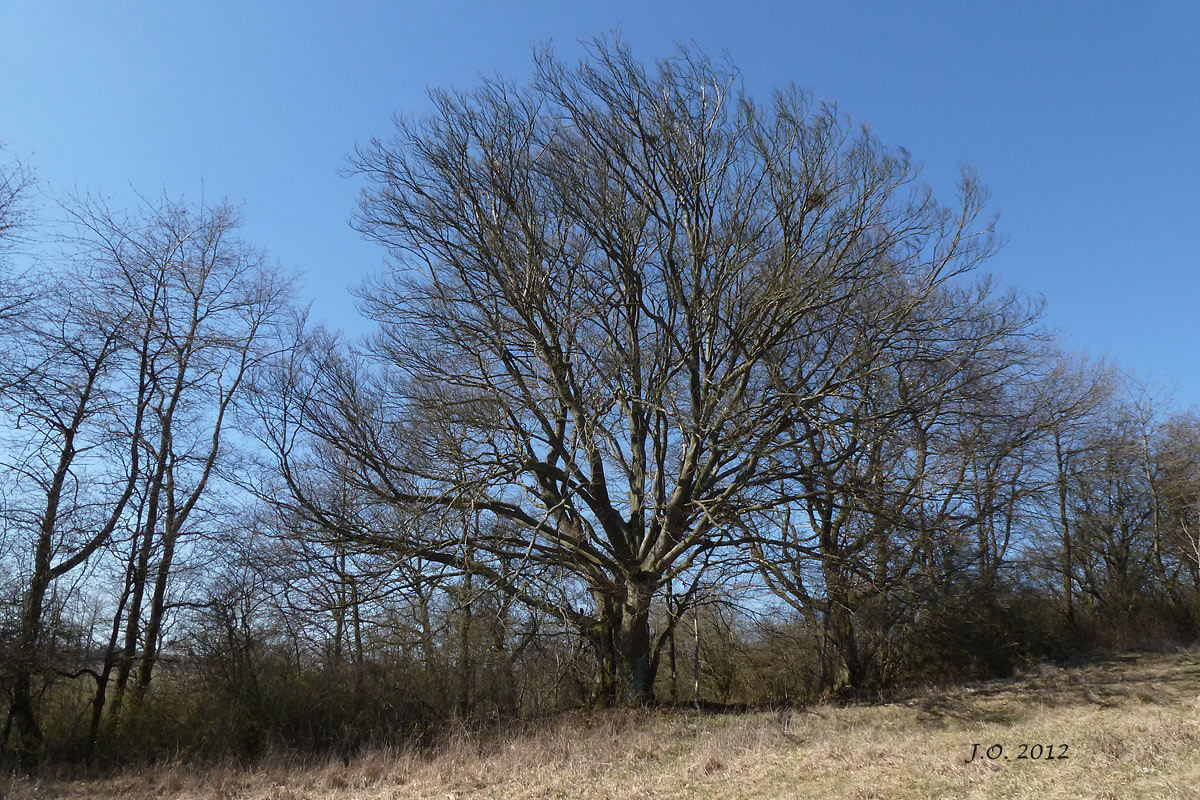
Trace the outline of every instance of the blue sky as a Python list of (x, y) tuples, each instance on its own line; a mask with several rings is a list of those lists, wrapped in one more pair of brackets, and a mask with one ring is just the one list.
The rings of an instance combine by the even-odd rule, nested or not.
[(248, 237), (302, 276), (316, 315), (351, 331), (362, 331), (348, 288), (383, 266), (384, 253), (347, 227), (359, 185), (338, 174), (354, 144), (389, 132), (392, 113), (421, 114), (427, 107), (426, 86), (471, 86), (479, 74), (529, 75), (531, 46), (551, 39), (564, 58), (580, 53), (579, 38), (619, 28), (640, 58), (669, 54), (675, 42), (693, 41), (712, 55), (726, 49), (756, 94), (794, 81), (871, 127), (886, 144), (910, 149), (939, 193), (947, 194), (959, 164), (971, 163), (989, 187), (1007, 245), (987, 266), (1005, 281), (1047, 298), (1049, 322), (1065, 332), (1069, 345), (1113, 358), (1147, 380), (1174, 385), (1181, 404), (1200, 404), (1200, 329), (1195, 318), (1200, 275), (1200, 3), (1003, 2), (650, 2), (341, 2), (67, 2), (11, 0), (0, 5), (0, 136), (9, 154), (25, 159), (52, 193), (92, 191), (131, 205), (137, 192), (244, 202)]

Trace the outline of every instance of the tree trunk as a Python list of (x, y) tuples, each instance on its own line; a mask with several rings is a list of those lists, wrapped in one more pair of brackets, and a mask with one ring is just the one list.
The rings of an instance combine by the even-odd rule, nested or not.
[[(470, 717), (473, 703), (474, 687), (474, 662), (472, 650), (473, 584), (471, 571), (467, 571), (463, 577), (463, 582), (460, 588), (461, 592), (458, 651), (458, 670), (459, 674), (457, 706), (458, 712), (462, 717)], [(468, 560), (474, 556), (469, 554)]]
[(827, 676), (827, 689), (838, 695), (851, 695), (861, 692), (866, 686), (867, 670), (861, 655), (858, 640), (850, 611), (845, 606), (843, 601), (835, 594), (830, 595), (830, 606), (826, 621), (826, 637), (833, 646), (833, 662)]
[(141, 702), (149, 687), (159, 654), (159, 643), (166, 612), (166, 595), (178, 534), (169, 514), (165, 527), (163, 539), (163, 550), (157, 572), (144, 639), (144, 653), (139, 666), (135, 690), (135, 701)]
[(600, 706), (641, 706), (650, 704), (654, 701), (653, 686), (654, 682), (652, 638), (650, 628), (650, 604), (653, 592), (653, 580), (640, 576), (627, 579), (624, 589), (624, 597), (619, 605), (609, 604), (604, 608), (602, 620), (592, 633), (592, 643), (597, 655), (598, 665), (596, 685), (593, 694), (593, 703)]
[(138, 562), (139, 543), (136, 537), (134, 537), (127, 567), (125, 584), (112, 619), (109, 639), (100, 675), (97, 679), (97, 687), (92, 703), (92, 709), (86, 753), (86, 757), (90, 762), (95, 756), (96, 748), (99, 742), (109, 682), (117, 665), (124, 613), (134, 587)]
[(1059, 430), (1055, 427), (1054, 436), (1056, 456), (1059, 521), (1063, 545), (1062, 577), (1066, 619), (1068, 626), (1074, 626), (1075, 622), (1072, 582), (1073, 561), (1067, 503), (1067, 468)]
[(676, 622), (675, 615), (676, 611), (672, 587), (669, 585), (667, 610), (670, 618), (668, 622), (668, 652), (670, 676), (670, 696), (672, 705), (678, 703), (678, 677), (675, 628)]
[(42, 733), (36, 717), (33, 701), (33, 676), (37, 666), (37, 656), (45, 598), (51, 579), (49, 537), (44, 535), (39, 543), (35, 557), (35, 567), (23, 612), (20, 632), (15, 650), (10, 718), (16, 732), (16, 745), (14, 749), (19, 764), (24, 767), (31, 766), (42, 744)]
[(149, 568), (149, 562), (155, 534), (153, 525), (157, 515), (157, 491), (151, 490), (151, 509), (136, 557), (136, 564), (131, 571), (131, 583), (124, 642), (116, 664), (116, 677), (110, 709), (110, 719), (116, 719), (120, 714), (134, 665), (137, 646), (141, 633), (141, 619)]
[(645, 705), (653, 702), (653, 690), (654, 676), (651, 668), (652, 656), (651, 637), (649, 619), (649, 597), (643, 603), (639, 601), (636, 605), (627, 605), (623, 612), (617, 640), (618, 674), (620, 689), (620, 701), (622, 705)]
[(852, 595), (850, 584), (850, 576), (846, 574), (841, 555), (828, 541), (823, 547), (822, 566), (826, 588), (827, 607), (824, 622), (825, 639), (832, 647), (832, 661), (823, 668), (826, 689), (838, 694), (848, 695), (860, 692), (867, 686), (868, 667), (863, 656), (854, 615), (860, 605)]

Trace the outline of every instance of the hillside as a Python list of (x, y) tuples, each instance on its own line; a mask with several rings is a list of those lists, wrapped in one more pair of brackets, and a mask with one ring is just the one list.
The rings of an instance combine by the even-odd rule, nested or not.
[[(376, 751), (352, 760), (306, 764), (277, 759), (247, 770), (228, 767), (196, 769), (178, 763), (95, 782), (19, 781), (6, 788), (8, 799), (55, 798), (318, 800), (518, 798), (849, 798), (1200, 798), (1200, 650), (1175, 653), (1121, 656), (1081, 668), (1040, 667), (1015, 679), (925, 692), (903, 702), (857, 707), (817, 706), (785, 712), (717, 715), (647, 711), (564, 717), (540, 727), (482, 741), (464, 733), (433, 753)], [(1039, 752), (1033, 745), (1043, 745), (1038, 761), (1019, 757)]]

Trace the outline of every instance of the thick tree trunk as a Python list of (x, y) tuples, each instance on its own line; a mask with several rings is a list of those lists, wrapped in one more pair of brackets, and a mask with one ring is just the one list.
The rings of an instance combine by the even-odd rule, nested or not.
[(824, 631), (827, 644), (832, 645), (832, 652), (826, 651), (829, 659), (823, 667), (823, 679), (827, 690), (839, 695), (855, 695), (868, 688), (870, 668), (860, 640), (860, 623), (856, 622), (855, 615), (860, 609), (858, 600), (852, 596), (849, 575), (845, 574), (841, 553), (827, 542), (822, 565), (826, 589), (827, 606), (824, 622)]
[(617, 643), (619, 691), (621, 705), (645, 705), (653, 702), (653, 688), (654, 676), (651, 668), (652, 654), (648, 612), (632, 614), (627, 614), (622, 617)]
[(628, 580), (624, 588), (624, 596), (619, 604), (610, 604), (605, 608), (602, 620), (591, 636), (598, 660), (596, 685), (593, 695), (593, 703), (600, 706), (638, 706), (651, 704), (654, 699), (653, 688), (654, 680), (652, 639), (650, 628), (650, 604), (653, 592), (653, 580), (636, 577)]
[(835, 595), (830, 595), (830, 609), (826, 619), (826, 636), (832, 647), (832, 660), (826, 675), (827, 689), (835, 694), (842, 695), (853, 695), (862, 691), (867, 685), (867, 669), (862, 660), (857, 634), (850, 612)]

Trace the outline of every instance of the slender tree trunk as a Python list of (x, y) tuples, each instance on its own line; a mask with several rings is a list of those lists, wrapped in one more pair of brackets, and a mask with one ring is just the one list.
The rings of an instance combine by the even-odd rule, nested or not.
[(365, 658), (362, 635), (362, 624), (358, 584), (356, 579), (350, 578), (350, 604), (353, 645), (354, 650), (353, 655), (354, 662), (359, 668), (363, 665)]
[[(116, 675), (109, 715), (112, 720), (120, 714), (133, 670), (138, 643), (142, 629), (142, 611), (149, 572), (149, 560), (154, 538), (154, 529), (148, 518), (147, 526), (143, 533), (142, 544), (137, 553), (136, 564), (132, 574), (132, 580), (123, 645), (116, 663)], [(155, 492), (152, 491), (151, 508), (156, 507)]]
[(160, 434), (159, 450), (156, 456), (155, 470), (151, 478), (142, 542), (133, 575), (124, 643), (117, 665), (113, 699), (109, 718), (115, 719), (120, 714), (133, 672), (138, 643), (142, 633), (142, 614), (150, 568), (150, 560), (156, 536), (164, 477), (167, 466), (166, 452), (169, 439), (168, 431), (164, 429)]
[(693, 607), (693, 631), (694, 637), (693, 646), (693, 700), (694, 706), (697, 711), (700, 709), (701, 702), (700, 683), (700, 655), (701, 651), (699, 621), (699, 607), (697, 605)]
[(178, 536), (169, 514), (164, 531), (162, 556), (156, 572), (156, 577), (144, 639), (144, 653), (140, 662), (135, 687), (135, 697), (139, 702), (148, 690), (159, 655), (159, 643), (166, 611), (166, 594)]
[(1059, 516), (1063, 546), (1063, 587), (1067, 625), (1074, 626), (1075, 620), (1072, 580), (1073, 564), (1072, 547), (1067, 507), (1067, 483), (1066, 464), (1061, 442), (1060, 432), (1056, 426), (1054, 433), (1058, 477), (1057, 486), (1058, 490)]
[(124, 587), (113, 616), (109, 639), (101, 672), (97, 680), (96, 692), (93, 698), (86, 757), (90, 762), (94, 757), (99, 738), (110, 680), (117, 664), (122, 621), (133, 589), (139, 554), (138, 538), (134, 537), (128, 562)]
[[(515, 715), (521, 707), (523, 695), (518, 691), (518, 681), (514, 666), (514, 661), (531, 639), (527, 638), (515, 648), (509, 647), (508, 638), (510, 623), (512, 597), (498, 596), (498, 611), (490, 626), (493, 654), (499, 676), (494, 690), (496, 694), (495, 699), (499, 716), (506, 718)], [(561, 680), (555, 682), (554, 692), (555, 698), (554, 704), (557, 708), (557, 697)]]
[(44, 533), (39, 539), (35, 555), (35, 565), (23, 611), (20, 631), (16, 642), (10, 715), (17, 737), (15, 750), (19, 763), (25, 767), (31, 766), (41, 746), (43, 738), (34, 707), (33, 696), (33, 677), (38, 666), (37, 652), (40, 644), (42, 621), (46, 594), (52, 578), (50, 566), (50, 536)]
[[(459, 714), (465, 717), (470, 716), (473, 700), (474, 676), (471, 635), (472, 630), (473, 601), (472, 597), (473, 589), (472, 573), (468, 570), (464, 575), (461, 590), (462, 594), (458, 651), (458, 664), (459, 676), (458, 699), (457, 703)], [(467, 558), (469, 562), (474, 557), (468, 549)]]
[(670, 618), (668, 622), (668, 653), (670, 676), (670, 696), (672, 705), (678, 703), (678, 679), (676, 645), (675, 624), (676, 620), (675, 616), (676, 612), (673, 587), (668, 585), (667, 611)]

